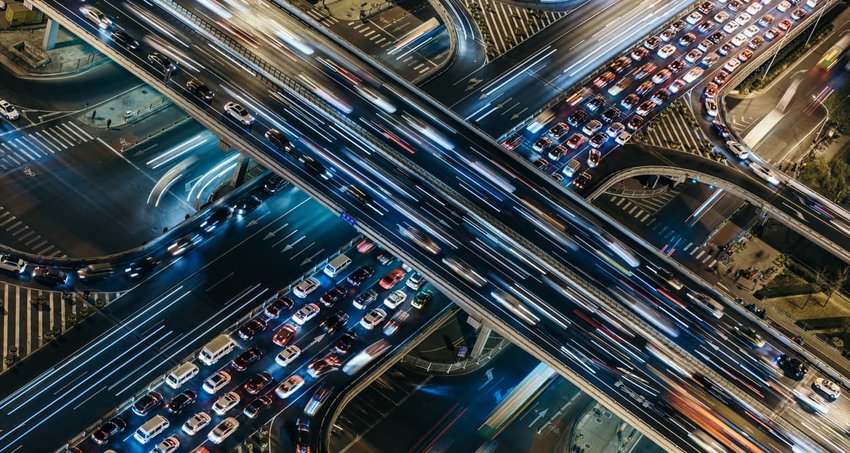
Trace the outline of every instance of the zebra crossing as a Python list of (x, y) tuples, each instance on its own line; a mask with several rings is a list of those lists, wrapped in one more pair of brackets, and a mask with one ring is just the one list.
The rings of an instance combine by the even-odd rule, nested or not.
[(4, 206), (0, 206), (0, 229), (6, 230), (0, 234), (1, 243), (12, 248), (42, 256), (67, 258), (67, 255), (39, 233), (26, 224)]
[(651, 198), (630, 198), (613, 195), (609, 196), (608, 201), (612, 204), (637, 220), (641, 223), (651, 224), (654, 220), (650, 219), (655, 215), (671, 201), (677, 197), (682, 189), (680, 188), (672, 188)]
[(737, 133), (742, 134), (748, 131), (751, 126), (758, 120), (761, 118), (749, 115), (739, 116), (733, 114), (730, 117), (730, 124)]
[(651, 230), (658, 230), (666, 244), (659, 250), (668, 256), (672, 256), (675, 252), (679, 251), (689, 257), (709, 268), (713, 267), (718, 261), (709, 247), (701, 244), (695, 244), (686, 237), (679, 234), (665, 225), (655, 224)]
[(7, 171), (78, 145), (94, 140), (95, 138), (73, 121), (66, 121), (38, 130), (21, 133), (17, 131), (0, 136), (0, 171)]
[(654, 119), (648, 127), (644, 128), (641, 133), (648, 144), (656, 146), (677, 149), (704, 157), (709, 157), (711, 147), (707, 146), (710, 142), (701, 129), (692, 125), (693, 119), (679, 109), (668, 108), (660, 115)]
[[(399, 39), (385, 29), (380, 27), (373, 23), (349, 22), (347, 25), (374, 44), (382, 49), (386, 49)], [(417, 74), (423, 74), (436, 67), (435, 63), (427, 59), (422, 59), (412, 54), (407, 54), (401, 57), (400, 61), (411, 67)]]
[[(4, 358), (13, 351), (19, 360), (35, 351), (47, 342), (53, 329), (60, 332), (70, 328), (72, 324), (95, 310), (91, 302), (86, 302), (78, 295), (74, 295), (71, 300), (66, 301), (62, 299), (62, 292), (28, 287), (8, 283), (0, 282), (0, 302), (2, 302), (2, 323), (0, 323), (0, 336), (2, 336), (2, 353)], [(106, 305), (124, 294), (119, 292), (92, 293), (90, 301), (101, 301)], [(5, 361), (0, 360), (0, 371), (7, 369)]]
[(482, 33), (486, 42), (489, 54), (494, 57), (506, 52), (554, 23), (569, 13), (568, 11), (548, 11), (526, 8), (509, 4), (498, 0), (463, 0), (463, 4)]

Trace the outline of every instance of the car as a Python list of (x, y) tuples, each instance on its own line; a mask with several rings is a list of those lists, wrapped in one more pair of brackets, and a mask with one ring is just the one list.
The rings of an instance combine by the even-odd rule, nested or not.
[(730, 21), (723, 27), (723, 31), (727, 33), (732, 33), (737, 30), (740, 26), (736, 21)]
[(155, 391), (151, 391), (146, 394), (134, 402), (132, 406), (132, 411), (139, 416), (144, 416), (162, 404), (163, 400), (163, 397), (161, 393)]
[(774, 16), (770, 15), (771, 14), (766, 14), (759, 19), (758, 24), (760, 26), (765, 28), (770, 27), (775, 20)]
[(391, 271), (382, 278), (379, 282), (380, 287), (387, 290), (392, 288), (405, 277), (405, 271), (399, 268)]
[(234, 209), (237, 215), (242, 216), (251, 212), (257, 209), (262, 203), (260, 199), (254, 195), (249, 195), (242, 198), (235, 204)]
[(549, 158), (554, 161), (558, 161), (562, 157), (567, 154), (568, 154), (568, 150), (563, 146), (559, 145), (550, 149), (547, 154)]
[(275, 393), (280, 399), (286, 399), (297, 391), (304, 383), (304, 379), (300, 376), (294, 373), (285, 380), (276, 388)]
[(665, 82), (671, 77), (672, 73), (669, 69), (663, 69), (658, 72), (653, 76), (652, 81), (654, 83), (657, 85)]
[(640, 80), (644, 78), (651, 73), (657, 69), (657, 65), (652, 62), (648, 62), (643, 65), (637, 69), (633, 75), (634, 80)]
[(668, 88), (668, 90), (672, 93), (678, 93), (682, 91), (687, 85), (685, 81), (681, 79), (678, 79), (671, 83), (671, 84)]
[(784, 0), (778, 4), (776, 9), (781, 13), (783, 13), (790, 9), (792, 5), (790, 1)]
[(706, 39), (702, 40), (698, 46), (697, 45), (697, 49), (704, 52), (711, 48), (714, 44), (710, 39), (706, 38)]
[(289, 140), (282, 132), (276, 129), (272, 128), (265, 132), (264, 137), (273, 145), (278, 149), (289, 153), (293, 152), (295, 148), (293, 144)]
[(219, 370), (204, 381), (203, 388), (207, 393), (211, 394), (215, 394), (219, 390), (226, 386), (231, 380), (230, 374), (223, 370)]
[(621, 132), (615, 139), (615, 142), (621, 145), (625, 145), (631, 138), (632, 137), (631, 133), (624, 131), (625, 132)]
[(425, 307), (433, 298), (433, 294), (431, 290), (426, 289), (418, 292), (414, 297), (411, 303), (412, 308), (421, 309)]
[(730, 11), (737, 12), (743, 9), (743, 5), (741, 1), (736, 0), (730, 1), (727, 6), (727, 7)]
[(177, 64), (169, 58), (169, 57), (158, 52), (151, 52), (147, 57), (150, 64), (154, 66), (158, 69), (166, 73), (175, 71), (177, 68)]
[(593, 148), (597, 148), (601, 146), (606, 143), (608, 139), (608, 135), (604, 132), (600, 132), (594, 135), (588, 140)]
[(32, 274), (33, 279), (48, 286), (57, 287), (67, 285), (70, 275), (63, 271), (53, 268), (38, 266), (33, 269)]
[(517, 135), (502, 142), (501, 144), (505, 149), (510, 150), (514, 150), (523, 142), (525, 138), (521, 135)]
[(709, 82), (706, 86), (703, 91), (703, 96), (707, 98), (714, 98), (716, 94), (719, 87), (716, 84)]
[(767, 30), (763, 36), (764, 40), (770, 41), (774, 40), (783, 35), (783, 32), (777, 27), (771, 27), (771, 28)]
[(295, 429), (294, 434), (294, 439), (295, 449), (294, 453), (310, 453), (310, 440), (309, 425), (298, 420), (297, 420)]
[(361, 319), (360, 323), (365, 329), (371, 330), (378, 324), (382, 322), (386, 316), (386, 312), (380, 308), (374, 308), (367, 314)]
[(243, 384), (243, 387), (247, 393), (252, 394), (257, 394), (260, 392), (273, 382), (273, 378), (271, 374), (265, 371), (261, 371), (250, 378)]
[(715, 26), (713, 22), (707, 20), (702, 22), (698, 25), (696, 29), (698, 33), (704, 34), (710, 31)]
[(383, 303), (386, 306), (391, 309), (395, 309), (405, 301), (407, 297), (407, 295), (404, 291), (400, 290), (396, 290), (389, 294), (385, 299)]
[(175, 436), (171, 436), (164, 439), (155, 446), (151, 451), (151, 453), (173, 453), (179, 448), (180, 444), (179, 440)]
[(204, 428), (209, 425), (211, 421), (211, 417), (205, 412), (199, 412), (191, 417), (182, 425), (182, 429), (184, 433), (191, 436), (196, 434)]
[(726, 43), (717, 50), (717, 53), (722, 56), (726, 56), (727, 55), (734, 50), (735, 47), (731, 44), (730, 43)]
[(565, 103), (571, 107), (575, 106), (582, 102), (592, 91), (589, 87), (583, 87), (573, 93), (564, 100)]
[(643, 116), (647, 116), (656, 106), (652, 101), (648, 100), (639, 105), (636, 111), (637, 115)]
[(353, 272), (347, 277), (347, 281), (354, 286), (358, 286), (364, 281), (373, 275), (374, 271), (372, 267), (364, 265), (360, 267)]
[(552, 140), (547, 137), (542, 137), (534, 143), (532, 147), (534, 151), (541, 152), (548, 148), (548, 147), (552, 145)]
[(249, 403), (243, 410), (243, 414), (252, 419), (256, 418), (262, 410), (267, 408), (271, 406), (274, 400), (268, 395), (263, 395), (256, 398)]
[(611, 108), (602, 113), (601, 117), (606, 123), (614, 121), (619, 118), (621, 113), (619, 109), (615, 108)]
[[(627, 110), (632, 109), (640, 101), (639, 94), (634, 93), (629, 95), (621, 101), (620, 105)], [(649, 81), (648, 81), (650, 88), (653, 84)]]
[(193, 78), (186, 83), (186, 89), (194, 95), (200, 99), (208, 103), (213, 101), (214, 97), (213, 91), (204, 83), (197, 79)]
[(254, 116), (244, 107), (242, 105), (232, 101), (225, 103), (224, 108), (225, 112), (232, 118), (244, 126), (248, 126), (252, 125), (255, 121)]
[(601, 153), (598, 149), (594, 148), (589, 151), (587, 160), (587, 164), (589, 168), (595, 168), (601, 160)]
[(569, 129), (567, 125), (562, 122), (560, 122), (548, 130), (547, 134), (556, 139), (560, 139), (567, 133)]
[(582, 130), (585, 134), (590, 135), (596, 132), (603, 127), (602, 123), (598, 120), (593, 119), (584, 126)]
[(686, 25), (684, 21), (682, 20), (676, 20), (670, 24), (670, 28), (674, 30), (677, 33), (683, 29)]
[(339, 328), (345, 326), (349, 319), (349, 315), (341, 311), (338, 311), (327, 318), (320, 323), (320, 327), (329, 334), (336, 332)]
[(750, 59), (753, 55), (754, 54), (752, 50), (748, 49), (744, 49), (737, 57), (737, 60), (742, 63), (745, 62)]
[(735, 327), (735, 332), (739, 338), (745, 341), (750, 345), (755, 348), (761, 348), (765, 346), (766, 342), (761, 336), (761, 335), (752, 328), (743, 328)]
[(720, 137), (725, 138), (723, 139), (728, 138), (731, 134), (728, 128), (728, 127), (721, 123), (717, 122), (712, 122), (712, 130), (714, 130)]
[(238, 371), (243, 371), (262, 357), (263, 352), (260, 348), (255, 346), (244, 351), (232, 360), (231, 367)]
[(319, 302), (324, 306), (329, 308), (334, 306), (338, 301), (345, 297), (347, 293), (346, 289), (341, 285), (337, 285), (326, 292), (319, 298)]
[(640, 47), (635, 49), (631, 52), (630, 57), (635, 61), (640, 61), (644, 58), (649, 54), (648, 50), (642, 47)]
[(356, 248), (359, 253), (363, 254), (371, 252), (375, 247), (375, 243), (367, 239), (363, 239), (357, 244)]
[(664, 30), (659, 34), (659, 40), (660, 38), (662, 42), (668, 42), (676, 35), (676, 31), (672, 28), (668, 28)]
[(275, 361), (279, 366), (284, 367), (288, 366), (290, 363), (300, 356), (301, 350), (298, 346), (294, 345), (290, 345), (283, 350), (275, 356)]
[(829, 400), (834, 401), (838, 399), (841, 393), (841, 388), (835, 382), (822, 378), (816, 378), (811, 384), (813, 389), (819, 392), (828, 398)]
[(547, 172), (549, 167), (549, 163), (546, 159), (541, 157), (542, 158), (538, 158), (533, 161), (533, 165), (540, 170), (544, 172)]
[(791, 19), (795, 21), (799, 21), (806, 17), (807, 13), (802, 9), (797, 9), (793, 11), (791, 15)]
[(124, 48), (131, 51), (138, 49), (140, 43), (129, 35), (129, 34), (122, 30), (114, 30), (111, 34), (111, 38), (115, 43)]
[(625, 130), (625, 126), (623, 124), (619, 122), (614, 122), (616, 123), (612, 123), (606, 130), (606, 133), (611, 137), (616, 137), (621, 132)]
[(723, 70), (718, 73), (714, 77), (713, 81), (716, 85), (721, 86), (727, 82), (729, 75), (729, 73), (724, 70)]
[(234, 417), (228, 417), (221, 422), (212, 430), (208, 433), (208, 440), (215, 444), (220, 444), (237, 430), (240, 424)]
[(742, 33), (738, 33), (740, 34), (735, 35), (731, 41), (729, 42), (735, 47), (739, 47), (745, 43), (746, 43), (748, 39), (746, 35)]
[(757, 2), (753, 2), (755, 3), (752, 3), (747, 7), (746, 12), (751, 15), (754, 15), (760, 12), (763, 8), (761, 4)]
[(263, 191), (270, 195), (275, 193), (286, 185), (288, 183), (284, 179), (277, 175), (272, 175), (266, 179), (263, 185)]
[(588, 182), (593, 178), (588, 171), (584, 171), (577, 176), (572, 182), (573, 186), (575, 186), (577, 190), (583, 190)]
[(727, 21), (730, 17), (729, 13), (723, 10), (721, 10), (714, 16), (714, 20), (718, 23), (723, 23)]
[(750, 162), (749, 165), (750, 169), (758, 176), (766, 181), (770, 184), (775, 185), (779, 185), (781, 181), (780, 180), (773, 170), (763, 165), (756, 162)]
[(632, 61), (629, 57), (625, 56), (620, 56), (609, 65), (610, 70), (616, 73), (620, 73), (624, 71), (627, 67), (631, 65)]
[(219, 206), (200, 224), (200, 228), (207, 233), (211, 232), (232, 217), (233, 212), (232, 208), (225, 206)]
[(598, 88), (603, 88), (609, 84), (609, 83), (615, 79), (616, 75), (610, 71), (606, 71), (595, 79), (594, 78), (593, 84)]
[(707, 114), (711, 117), (716, 117), (718, 114), (718, 108), (716, 102), (711, 98), (704, 98), (704, 106)]
[(362, 309), (371, 303), (377, 300), (378, 296), (377, 292), (371, 289), (369, 289), (355, 297), (352, 304), (355, 308)]
[(300, 309), (292, 316), (292, 320), (299, 325), (303, 325), (315, 317), (320, 311), (320, 307), (314, 303), (310, 303), (305, 305)]
[(692, 25), (696, 24), (702, 20), (703, 16), (703, 15), (698, 12), (694, 11), (685, 19), (688, 23)]
[(234, 391), (230, 391), (219, 398), (215, 402), (212, 407), (212, 410), (218, 415), (224, 415), (239, 403), (241, 399), (240, 395)]
[(120, 417), (113, 417), (112, 419), (102, 424), (92, 432), (91, 437), (92, 440), (99, 445), (104, 445), (108, 443), (110, 439), (124, 431), (126, 429), (127, 425), (126, 421)]
[(697, 10), (701, 12), (703, 14), (708, 14), (712, 11), (714, 7), (714, 3), (710, 1), (704, 1), (697, 5)]
[(20, 118), (20, 113), (13, 105), (8, 102), (4, 100), (0, 100), (0, 114), (9, 121), (14, 121)]
[(669, 100), (670, 96), (670, 92), (665, 89), (660, 89), (655, 93), (651, 96), (650, 101), (654, 104), (659, 106), (663, 104)]
[(667, 69), (671, 71), (671, 73), (675, 74), (676, 73), (683, 69), (686, 65), (683, 59), (677, 59), (673, 61), (667, 66)]
[[(591, 111), (597, 111), (604, 103), (605, 99), (601, 96), (596, 96), (589, 101), (584, 105)], [(558, 138), (562, 137), (567, 131), (565, 130)], [(563, 126), (566, 127), (566, 125)], [(564, 123), (559, 123), (562, 124)]]
[(609, 87), (607, 91), (609, 95), (614, 96), (618, 95), (624, 91), (625, 89), (629, 87), (631, 83), (631, 79), (627, 78), (623, 78), (615, 84)]
[(660, 58), (665, 59), (673, 55), (676, 51), (676, 47), (672, 44), (667, 44), (663, 46), (658, 50), (657, 54)]
[(743, 31), (744, 35), (750, 38), (754, 37), (756, 35), (760, 32), (760, 28), (757, 25), (751, 24)]
[(169, 413), (178, 414), (182, 412), (185, 408), (195, 402), (198, 396), (196, 392), (192, 390), (184, 390), (173, 397), (165, 406)]
[(192, 249), (199, 243), (201, 242), (202, 238), (200, 234), (190, 233), (179, 238), (167, 248), (168, 252), (174, 257), (182, 255)]
[(405, 311), (399, 311), (389, 320), (385, 324), (383, 330), (384, 335), (390, 336), (397, 332), (404, 323), (409, 317), (409, 313)]
[(312, 377), (316, 378), (336, 369), (340, 363), (340, 359), (334, 352), (312, 362), (307, 367), (308, 372)]
[(248, 321), (244, 324), (238, 329), (238, 334), (242, 339), (247, 341), (253, 338), (256, 333), (264, 331), (267, 326), (267, 321), (262, 318), (256, 318)]
[(581, 110), (577, 110), (577, 111), (570, 115), (567, 119), (567, 123), (573, 127), (577, 127), (586, 120), (588, 115), (585, 111)]
[(25, 271), (26, 263), (23, 259), (13, 257), (10, 255), (0, 255), (0, 269), (10, 272), (15, 273), (22, 273)]
[(279, 292), (271, 303), (268, 304), (264, 309), (264, 314), (270, 319), (276, 319), (284, 310), (288, 310), (294, 306), (294, 301), (290, 298), (286, 296), (283, 292)]
[(84, 5), (79, 9), (84, 18), (88, 20), (94, 24), (99, 28), (105, 30), (112, 26), (112, 22), (103, 12), (96, 8), (92, 6), (88, 5)]
[(742, 26), (746, 25), (751, 19), (752, 17), (751, 15), (745, 12), (739, 15), (735, 18), (735, 22)]
[(733, 141), (727, 141), (726, 144), (727, 148), (740, 159), (744, 160), (748, 159), (749, 155), (749, 149), (744, 145), (740, 143)]
[(679, 38), (679, 45), (683, 47), (686, 47), (691, 45), (696, 39), (696, 35), (693, 33), (687, 33)]
[(697, 49), (693, 49), (687, 53), (685, 57), (685, 60), (691, 63), (695, 63), (701, 58), (703, 54), (700, 50)]
[(279, 346), (284, 347), (293, 339), (296, 332), (297, 328), (296, 326), (288, 323), (286, 323), (276, 331), (272, 338), (273, 343)]
[(631, 118), (630, 118), (626, 124), (627, 128), (634, 131), (635, 130), (639, 129), (641, 126), (643, 121), (643, 117), (639, 115), (636, 115)]
[(294, 286), (292, 291), (295, 296), (299, 298), (306, 298), (310, 294), (315, 291), (320, 287), (320, 282), (316, 278), (312, 277), (308, 277), (300, 281)]
[(356, 332), (349, 330), (344, 334), (340, 337), (334, 345), (334, 349), (342, 354), (348, 353), (353, 345), (357, 338)]
[(666, 284), (671, 288), (677, 291), (681, 291), (684, 286), (672, 273), (667, 270), (662, 268), (657, 270), (656, 274), (659, 278), (662, 281)]
[[(764, 42), (764, 38), (759, 36), (754, 36), (748, 43), (748, 47), (753, 50), (757, 50)], [(752, 53), (749, 54), (752, 55)]]
[(388, 265), (394, 258), (389, 254), (385, 252), (384, 252), (377, 254), (376, 258), (381, 265)]
[(803, 379), (808, 372), (808, 366), (799, 359), (785, 354), (783, 354), (778, 357), (777, 363), (787, 376), (798, 381)]
[(786, 31), (791, 28), (792, 24), (792, 21), (788, 19), (783, 19), (783, 20), (779, 22), (778, 27), (781, 31)]
[(324, 179), (328, 179), (328, 174), (325, 167), (322, 164), (311, 157), (306, 155), (299, 155), (298, 159), (303, 165), (306, 171), (312, 175), (320, 177)]
[(720, 56), (715, 52), (712, 52), (708, 54), (700, 61), (700, 65), (706, 68), (708, 68), (712, 66), (719, 60)]
[(653, 36), (648, 36), (650, 37), (646, 38), (643, 45), (649, 50), (653, 50), (659, 46), (661, 42), (660, 38)]
[(566, 144), (569, 148), (573, 149), (577, 149), (579, 147), (585, 142), (586, 138), (585, 136), (579, 133), (575, 133), (567, 140)]

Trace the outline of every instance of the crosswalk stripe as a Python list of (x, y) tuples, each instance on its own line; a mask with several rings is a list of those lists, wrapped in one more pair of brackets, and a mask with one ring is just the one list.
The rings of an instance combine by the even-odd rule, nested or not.
[(710, 258), (711, 260), (711, 256), (710, 254), (706, 254), (704, 259), (701, 261), (703, 264), (707, 262)]
[(47, 151), (43, 150), (39, 143), (34, 141), (31, 135), (23, 136), (20, 140), (28, 146), (28, 148), (38, 155), (39, 158), (44, 157), (48, 155)]
[[(28, 247), (33, 243), (38, 240), (42, 237), (34, 232), (36, 231), (31, 231), (30, 235), (31, 234), (35, 234), (35, 236), (31, 238), (27, 241), (23, 244)], [(24, 238), (23, 236), (20, 240), (21, 240), (25, 239)]]
[(29, 154), (33, 150), (28, 150), (28, 147), (22, 142), (20, 138), (19, 138), (9, 143), (16, 148), (19, 153), (25, 156), (25, 160), (34, 160), (38, 159), (38, 155)]
[(65, 130), (58, 126), (56, 126), (49, 129), (52, 132), (57, 135), (57, 137), (61, 138), (67, 142), (69, 146), (73, 146), (77, 144), (76, 139), (69, 134)]
[(68, 148), (68, 144), (63, 140), (58, 137), (54, 136), (49, 130), (45, 129), (45, 130), (37, 132), (37, 134), (41, 134), (40, 136), (46, 137), (53, 142), (59, 145), (63, 150)]
[(55, 246), (48, 244), (46, 247), (40, 250), (36, 250), (35, 253), (41, 255), (39, 254), (44, 254), (51, 250), (55, 249)]
[(68, 125), (73, 127), (77, 130), (89, 140), (93, 140), (95, 138), (92, 136), (83, 129), (73, 121), (71, 121), (67, 123)]
[(644, 217), (641, 219), (640, 220), (641, 223), (645, 223), (650, 217), (651, 215), (650, 213), (646, 213)]
[(38, 144), (40, 148), (46, 150), (52, 154), (55, 154), (54, 150), (52, 149), (43, 142), (34, 134), (30, 134), (28, 137), (29, 139)]
[(706, 253), (705, 252), (704, 250), (701, 250), (700, 253), (695, 256), (695, 260), (696, 258), (697, 260)]
[(67, 146), (57, 140), (54, 140), (46, 134), (45, 135), (42, 131), (38, 131), (33, 134), (46, 143), (54, 147), (58, 152), (60, 149), (67, 149)]
[(75, 136), (84, 143), (88, 140), (76, 131), (69, 126), (68, 123), (63, 123), (58, 127), (64, 127), (64, 129)]

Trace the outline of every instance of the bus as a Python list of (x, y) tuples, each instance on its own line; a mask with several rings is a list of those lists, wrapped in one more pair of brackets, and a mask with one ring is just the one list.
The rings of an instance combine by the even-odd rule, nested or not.
[(829, 71), (834, 67), (842, 56), (850, 43), (850, 34), (848, 34), (843, 37), (834, 45), (825, 52), (818, 65), (822, 70)]

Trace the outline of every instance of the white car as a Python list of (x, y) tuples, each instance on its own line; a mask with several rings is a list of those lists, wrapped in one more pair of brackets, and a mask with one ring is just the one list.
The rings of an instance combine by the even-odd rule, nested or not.
[(739, 47), (745, 43), (746, 43), (748, 38), (743, 33), (739, 33), (730, 41), (733, 46), (738, 47)]
[(621, 145), (625, 145), (631, 138), (632, 137), (631, 133), (625, 131), (623, 132), (622, 132), (616, 137), (615, 142)]
[(191, 436), (196, 434), (208, 425), (211, 421), (211, 417), (207, 413), (203, 412), (199, 412), (193, 416), (189, 419), (183, 424), (182, 429), (185, 433)]
[(727, 62), (724, 66), (725, 70), (731, 73), (732, 72), (739, 67), (741, 63), (740, 60), (736, 59), (731, 59), (727, 61)]
[(615, 137), (625, 130), (625, 126), (621, 123), (620, 122), (616, 122), (612, 124), (607, 128), (606, 133), (611, 137)]
[(723, 28), (723, 30), (727, 33), (731, 33), (738, 29), (740, 25), (737, 22), (733, 21), (728, 22)]
[(8, 120), (10, 121), (14, 121), (20, 118), (20, 114), (18, 110), (14, 106), (8, 102), (4, 100), (0, 100), (0, 114)]
[(238, 393), (232, 391), (225, 394), (216, 401), (213, 406), (213, 410), (216, 414), (221, 415), (225, 414), (234, 407), (240, 402), (240, 397)]
[(800, 404), (810, 411), (823, 415), (829, 412), (829, 407), (823, 399), (814, 393), (807, 395), (795, 389), (792, 392)]
[(754, 24), (750, 24), (743, 32), (747, 37), (751, 38), (760, 32), (760, 28), (756, 25)]
[(744, 160), (748, 159), (749, 155), (749, 149), (744, 145), (740, 143), (733, 141), (727, 141), (726, 145), (732, 153), (736, 155), (739, 159)]
[(302, 325), (315, 317), (320, 311), (320, 309), (318, 305), (314, 303), (311, 303), (304, 306), (300, 309), (292, 316), (292, 320), (298, 325)]
[(686, 19), (687, 22), (692, 25), (699, 23), (702, 19), (702, 14), (698, 12), (692, 12)]
[(405, 301), (407, 297), (407, 295), (404, 291), (400, 290), (395, 290), (386, 297), (384, 301), (384, 305), (391, 309), (395, 309)]
[(320, 283), (317, 279), (313, 277), (309, 277), (297, 283), (293, 289), (293, 293), (296, 297), (303, 298), (307, 297), (311, 293), (316, 290), (320, 287)]
[(173, 453), (179, 448), (180, 444), (179, 440), (175, 437), (171, 436), (164, 439), (153, 448), (150, 453)]
[(231, 380), (230, 374), (225, 371), (221, 370), (206, 379), (203, 385), (203, 389), (210, 394), (215, 394), (219, 390), (226, 386)]
[(297, 346), (292, 345), (288, 346), (276, 356), (275, 361), (279, 366), (283, 367), (287, 366), (298, 357), (301, 355), (301, 349)]
[(379, 308), (375, 308), (372, 310), (361, 319), (360, 324), (365, 328), (371, 330), (377, 325), (381, 323), (385, 319), (387, 314), (383, 309)]
[(741, 13), (738, 17), (735, 18), (735, 22), (736, 22), (741, 26), (742, 26), (748, 23), (751, 19), (751, 18), (750, 14), (745, 13)]
[(789, 1), (785, 0), (778, 4), (776, 9), (780, 12), (785, 13), (792, 5)]
[(275, 391), (276, 395), (281, 399), (286, 399), (294, 393), (304, 384), (304, 380), (301, 376), (297, 375), (293, 375), (289, 377), (278, 386)]
[(701, 50), (695, 49), (693, 49), (687, 53), (685, 57), (685, 60), (691, 63), (695, 63), (697, 61), (701, 58), (703, 54)]
[(676, 49), (676, 47), (672, 44), (666, 44), (658, 50), (657, 55), (661, 58), (666, 59), (675, 53)]
[(755, 15), (756, 14), (762, 10), (762, 6), (759, 2), (754, 2), (747, 8), (746, 12), (751, 15)]
[(96, 25), (101, 29), (107, 29), (112, 25), (112, 21), (102, 12), (98, 9), (91, 6), (85, 5), (79, 8), (84, 18), (85, 18)]
[(774, 174), (772, 170), (760, 164), (752, 161), (749, 165), (753, 172), (760, 177), (772, 185), (776, 185), (780, 184), (779, 178)]
[(255, 120), (254, 116), (250, 114), (250, 112), (241, 105), (237, 103), (233, 102), (229, 102), (224, 105), (225, 112), (233, 118), (238, 121), (245, 126), (249, 126), (253, 124)]
[(673, 93), (678, 93), (684, 88), (688, 85), (687, 84), (683, 79), (677, 79), (668, 87), (669, 91)]
[(718, 108), (716, 103), (713, 99), (707, 98), (704, 100), (704, 104), (706, 111), (706, 113), (711, 117), (716, 117), (718, 114)]
[(216, 426), (208, 435), (208, 440), (215, 444), (219, 444), (236, 431), (239, 427), (239, 423), (234, 417), (228, 417)]
[(721, 10), (721, 11), (717, 13), (714, 17), (714, 20), (719, 23), (723, 23), (727, 20), (729, 19), (730, 15), (725, 11)]
[(21, 273), (25, 271), (26, 263), (21, 259), (6, 255), (0, 255), (0, 269), (7, 271), (17, 273)]
[(836, 383), (826, 379), (820, 378), (816, 378), (812, 384), (812, 388), (824, 394), (828, 398), (833, 401), (837, 399), (841, 393), (841, 389)]

